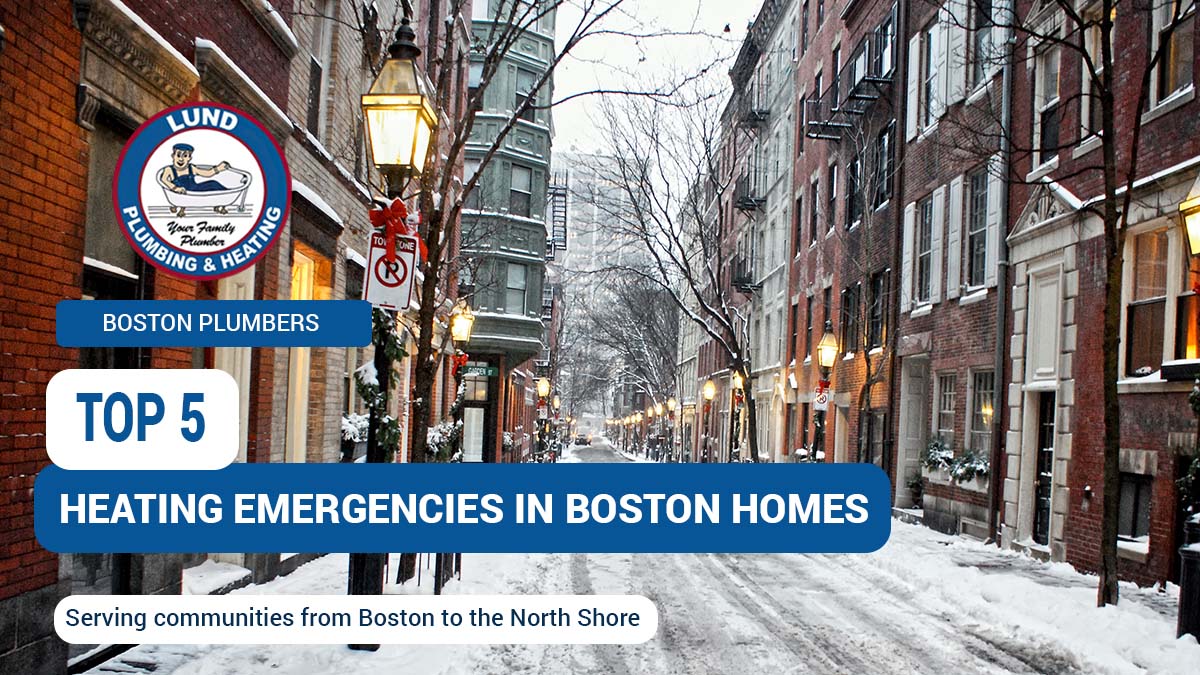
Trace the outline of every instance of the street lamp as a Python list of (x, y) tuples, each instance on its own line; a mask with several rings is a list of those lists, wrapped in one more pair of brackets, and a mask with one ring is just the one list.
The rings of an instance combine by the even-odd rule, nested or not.
[(416, 35), (406, 15), (396, 33), (396, 40), (388, 47), (389, 57), (384, 63), (378, 76), (361, 100), (373, 162), (387, 179), (389, 194), (397, 197), (406, 177), (422, 171), (437, 122), (433, 96), (433, 88), (426, 75), (416, 62), (421, 53), (414, 41)]
[(548, 378), (543, 377), (538, 380), (537, 387), (537, 391), (539, 398), (545, 399), (549, 397), (551, 390), (551, 384)]
[(561, 404), (560, 397), (556, 394), (553, 399), (553, 406), (555, 410), (559, 410)]
[(809, 461), (817, 461), (818, 452), (824, 454), (826, 409), (828, 405), (828, 390), (830, 386), (829, 377), (839, 350), (836, 337), (834, 333), (831, 320), (826, 319), (824, 329), (824, 334), (818, 343), (817, 350), (818, 364), (820, 368), (820, 379), (817, 393), (818, 399), (814, 404), (814, 423), (816, 430), (814, 441), (814, 446), (809, 456)]
[(674, 461), (675, 439), (674, 435), (675, 425), (675, 414), (678, 404), (677, 400), (673, 397), (669, 397), (666, 403), (668, 414), (667, 426), (668, 436), (667, 440), (669, 457), (667, 461)]
[[(389, 56), (376, 79), (361, 100), (373, 164), (387, 179), (389, 197), (400, 197), (406, 177), (420, 172), (424, 165), (437, 120), (429, 80), (417, 66), (416, 60), (422, 52), (415, 43), (415, 33), (410, 24), (409, 17), (405, 15), (388, 50)], [(374, 342), (374, 365), (381, 396), (370, 408), (367, 463), (382, 463), (386, 454), (379, 438), (379, 429), (387, 410), (392, 364), (387, 354), (386, 342), (392, 336), (376, 334)], [(348, 572), (348, 591), (353, 595), (382, 594), (385, 553), (355, 553), (350, 556)], [(435, 593), (440, 592), (443, 567), (438, 563), (435, 578)], [(377, 644), (355, 644), (351, 648), (374, 651), (378, 649)]]
[(707, 462), (710, 449), (711, 421), (711, 415), (712, 403), (716, 395), (716, 386), (712, 379), (707, 379), (702, 388), (702, 396), (704, 400), (703, 412), (704, 416), (704, 439), (703, 460)]
[(470, 340), (473, 329), (475, 318), (471, 309), (465, 300), (460, 300), (456, 305), (451, 315), (450, 322), (450, 328), (452, 340), (460, 349), (467, 344)]
[(1187, 199), (1180, 204), (1180, 211), (1183, 218), (1188, 239), (1189, 249), (1192, 256), (1200, 255), (1200, 195), (1191, 199)]

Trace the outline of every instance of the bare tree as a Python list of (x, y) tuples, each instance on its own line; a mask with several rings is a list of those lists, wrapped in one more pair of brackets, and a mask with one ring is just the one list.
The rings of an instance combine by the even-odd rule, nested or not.
[[(617, 265), (622, 272), (657, 287), (682, 315), (697, 324), (728, 360), (730, 370), (749, 382), (752, 359), (749, 328), (743, 308), (747, 302), (729, 283), (734, 270), (728, 255), (733, 252), (727, 237), (733, 230), (724, 201), (731, 191), (730, 168), (722, 160), (723, 138), (721, 97), (696, 86), (669, 107), (647, 99), (604, 108), (604, 127), (614, 160), (596, 169), (620, 193), (621, 199), (597, 198), (594, 202), (622, 235), (640, 243), (646, 254), (646, 265)], [(759, 458), (755, 403), (751, 386), (745, 389), (750, 455), (754, 462)]]

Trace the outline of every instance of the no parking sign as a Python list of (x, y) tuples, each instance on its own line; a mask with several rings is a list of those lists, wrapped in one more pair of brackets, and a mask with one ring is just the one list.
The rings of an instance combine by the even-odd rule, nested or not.
[(376, 307), (399, 310), (407, 309), (411, 301), (413, 278), (415, 271), (418, 242), (415, 237), (397, 235), (395, 245), (395, 259), (390, 262), (386, 260), (386, 240), (384, 235), (375, 233), (372, 237), (367, 270), (367, 276), (363, 298)]

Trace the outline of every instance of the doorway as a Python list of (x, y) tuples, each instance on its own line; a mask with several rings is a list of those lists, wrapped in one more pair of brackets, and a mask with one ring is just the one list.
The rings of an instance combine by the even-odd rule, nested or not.
[(925, 358), (910, 358), (904, 360), (901, 375), (900, 420), (899, 436), (900, 444), (898, 470), (896, 478), (896, 500), (898, 505), (912, 505), (912, 496), (908, 485), (909, 479), (920, 475), (920, 456), (928, 442), (929, 425), (928, 421), (929, 361)]
[(1055, 428), (1056, 392), (1043, 392), (1038, 395), (1036, 463), (1036, 476), (1034, 486), (1034, 514), (1032, 526), (1032, 540), (1042, 546), (1048, 545), (1049, 538), (1052, 498)]

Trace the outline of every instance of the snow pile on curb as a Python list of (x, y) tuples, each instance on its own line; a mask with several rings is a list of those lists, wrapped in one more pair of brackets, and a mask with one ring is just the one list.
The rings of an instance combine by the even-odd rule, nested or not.
[[(896, 577), (896, 584), (914, 588), (914, 603), (934, 605), (943, 603), (978, 620), (979, 627), (997, 637), (1032, 644), (1054, 639), (1080, 658), (1085, 673), (1123, 673), (1195, 674), (1200, 664), (1200, 646), (1192, 636), (1175, 639), (1175, 623), (1138, 600), (1138, 595), (1156, 592), (1123, 583), (1120, 605), (1096, 608), (1096, 577), (1078, 573), (1066, 563), (1033, 563), (1017, 552), (1001, 550), (956, 537), (933, 535), (925, 527), (893, 521), (891, 541), (884, 549), (869, 555), (875, 568)], [(1014, 567), (1036, 566), (1032, 574), (1022, 574), (1018, 570), (988, 571), (989, 567), (954, 563), (954, 557), (969, 559), (982, 555), (992, 558), (1014, 557)]]

